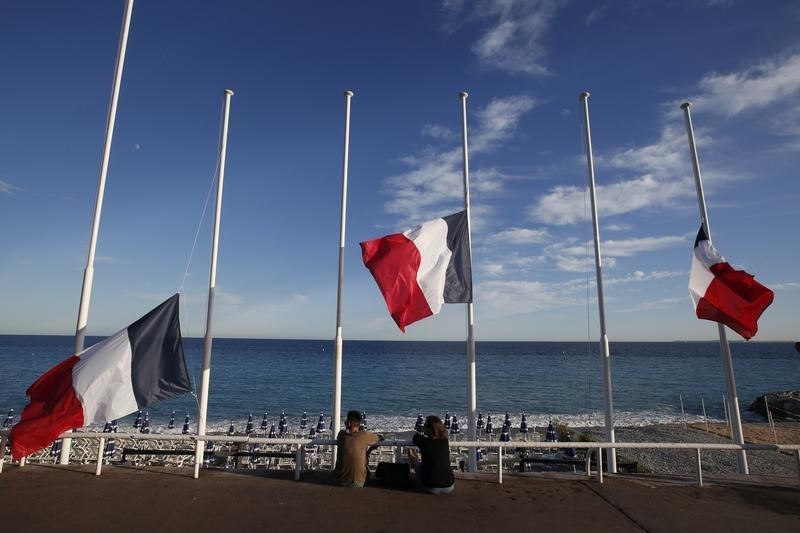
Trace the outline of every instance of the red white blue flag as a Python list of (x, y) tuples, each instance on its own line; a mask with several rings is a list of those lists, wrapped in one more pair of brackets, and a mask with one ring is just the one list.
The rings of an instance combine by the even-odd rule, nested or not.
[(757, 281), (753, 276), (742, 270), (734, 270), (712, 245), (701, 225), (695, 244), (691, 270), (689, 288), (698, 318), (714, 321), (728, 326), (746, 339), (752, 338), (758, 330), (757, 320), (774, 299), (774, 293)]
[(155, 403), (191, 391), (191, 387), (184, 357), (179, 320), (179, 295), (176, 294), (128, 327), (56, 365), (29, 387), (27, 391), (30, 401), (21, 414), (20, 422), (12, 427), (12, 457), (19, 458), (27, 456), (45, 447), (65, 431), (121, 418)]
[(468, 229), (466, 210), (451, 215), (426, 222), (412, 229), (361, 243), (363, 261), (373, 276), (385, 300), (390, 313), (400, 329), (404, 332), (407, 325), (440, 312), (443, 303), (472, 303), (472, 279)]

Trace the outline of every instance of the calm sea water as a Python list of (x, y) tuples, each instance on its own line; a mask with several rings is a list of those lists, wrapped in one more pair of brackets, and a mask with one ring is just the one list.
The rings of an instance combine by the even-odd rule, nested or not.
[[(265, 411), (273, 424), (284, 410), (291, 426), (296, 426), (304, 410), (314, 423), (322, 412), (328, 425), (332, 409), (332, 341), (216, 339), (213, 346), (209, 411), (209, 428), (223, 431), (232, 423), (241, 431), (250, 412), (258, 426)], [(478, 342), (476, 351), (478, 408), (498, 423), (508, 410), (515, 424), (527, 412), (529, 425), (544, 425), (554, 416), (574, 426), (603, 425), (602, 371), (598, 344), (571, 342)], [(463, 419), (466, 411), (466, 377), (465, 342), (414, 342), (344, 341), (342, 410), (355, 409), (367, 412), (369, 426), (384, 430), (412, 429), (417, 413), (443, 415), (446, 411)], [(680, 421), (680, 397), (690, 420), (702, 419), (701, 396), (711, 419), (725, 419), (722, 401), (725, 385), (718, 342), (623, 342), (611, 344), (614, 411), (617, 426)], [(49, 368), (72, 354), (72, 336), (0, 336), (0, 417), (12, 407), (18, 415), (26, 403), (25, 389)], [(800, 388), (800, 356), (791, 343), (736, 342), (731, 345), (743, 419), (757, 419), (744, 409), (754, 398), (767, 392)], [(176, 410), (179, 426), (187, 412), (196, 423), (197, 401), (191, 394), (156, 405), (149, 411), (152, 427), (164, 428), (172, 410)], [(202, 349), (202, 339), (185, 339), (186, 356), (192, 378), (199, 384)], [(133, 415), (120, 423), (121, 430), (131, 426)], [(87, 346), (101, 339), (88, 338)]]

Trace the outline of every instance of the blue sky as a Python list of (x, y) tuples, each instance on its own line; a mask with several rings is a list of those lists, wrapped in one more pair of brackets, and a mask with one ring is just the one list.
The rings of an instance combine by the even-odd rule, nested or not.
[[(716, 325), (695, 319), (686, 284), (699, 217), (680, 103), (690, 98), (715, 246), (735, 266), (746, 269), (775, 291), (775, 302), (762, 316), (757, 340), (797, 340), (800, 309), (798, 226), (800, 147), (800, 4), (778, 1), (577, 1), (240, 2), (136, 0), (103, 208), (88, 333), (103, 336), (126, 326), (180, 287), (216, 162), (223, 88), (233, 89), (219, 266), (215, 335), (237, 337), (334, 338), (345, 89), (353, 89), (344, 302), (344, 339), (463, 339), (465, 306), (455, 304), (399, 333), (362, 261), (357, 243), (462, 209), (459, 90), (468, 91), (476, 332), (477, 340), (596, 340), (597, 316), (579, 93), (588, 89), (596, 164), (609, 338), (613, 340), (715, 340)], [(124, 1), (5, 3), (0, 21), (0, 118), (0, 333), (74, 333)], [(207, 216), (185, 286), (184, 335), (203, 336), (211, 221)]]

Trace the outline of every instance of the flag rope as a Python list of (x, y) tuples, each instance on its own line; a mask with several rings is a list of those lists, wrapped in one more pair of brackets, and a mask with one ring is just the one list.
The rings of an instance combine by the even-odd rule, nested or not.
[[(220, 165), (220, 155), (218, 154), (210, 182), (207, 194), (201, 214), (200, 220), (198, 224), (193, 242), (182, 279), (178, 290), (179, 294), (184, 292), (184, 288), (199, 237), (199, 234), (203, 225), (208, 209), (210, 198), (217, 180), (218, 173)], [(221, 114), (218, 128), (221, 128), (223, 117)]]
[[(211, 196), (217, 181), (220, 164), (220, 155), (218, 152), (214, 170), (211, 177), (200, 219), (198, 223), (193, 241), (181, 282), (177, 291), (183, 299), (184, 303), (182, 307), (184, 315), (186, 319), (184, 322), (187, 333), (186, 337), (191, 338), (189, 331), (192, 323), (189, 319), (189, 307), (186, 301), (185, 285), (193, 259), (200, 233), (206, 217)], [(187, 341), (187, 346), (186, 355), (191, 368), (190, 375), (193, 390), (189, 392), (195, 399), (199, 408), (199, 399), (197, 395), (197, 388), (196, 369), (193, 349), (193, 343)], [(224, 112), (220, 112), (218, 131), (222, 126), (222, 122), (224, 118)]]

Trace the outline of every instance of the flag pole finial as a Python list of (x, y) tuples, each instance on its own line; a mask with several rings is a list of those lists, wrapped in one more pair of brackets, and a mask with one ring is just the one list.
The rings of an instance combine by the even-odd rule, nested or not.
[(584, 91), (580, 93), (579, 98), (581, 100), (588, 99), (590, 96), (590, 92), (586, 91)]
[(459, 93), (459, 97), (462, 98), (467, 98), (469, 96), (468, 92), (464, 91), (462, 91)]
[(350, 97), (354, 96), (354, 92), (351, 90), (346, 90), (344, 93), (345, 96)]
[(687, 101), (685, 102), (683, 102), (680, 106), (680, 108), (684, 110), (688, 109), (691, 105), (691, 102)]
[(224, 94), (231, 96), (235, 95), (234, 94), (234, 91), (231, 89), (225, 89), (224, 92)]

